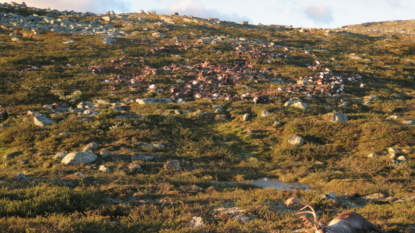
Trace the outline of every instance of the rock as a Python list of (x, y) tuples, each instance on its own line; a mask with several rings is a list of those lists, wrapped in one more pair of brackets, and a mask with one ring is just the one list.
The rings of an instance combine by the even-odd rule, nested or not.
[(165, 163), (164, 167), (166, 170), (173, 171), (180, 171), (181, 169), (180, 162), (177, 160), (171, 160), (173, 161), (169, 161)]
[(17, 42), (22, 41), (22, 39), (17, 37), (14, 37), (10, 40), (13, 42)]
[(68, 164), (82, 164), (91, 163), (95, 161), (98, 157), (97, 155), (91, 152), (85, 151), (81, 152), (72, 152), (68, 154), (62, 159), (61, 163)]
[(78, 109), (83, 109), (88, 108), (88, 109), (93, 107), (94, 105), (94, 103), (92, 102), (80, 102), (77, 106)]
[(390, 153), (390, 154), (399, 152), (399, 150), (395, 148), (389, 147), (388, 149), (388, 153)]
[(112, 37), (105, 37), (102, 41), (103, 44), (110, 45), (115, 42), (118, 41)]
[(373, 194), (367, 195), (361, 198), (363, 199), (370, 202), (375, 202), (382, 201), (386, 196), (384, 194), (380, 193), (377, 193)]
[(216, 115), (215, 117), (215, 121), (220, 121), (227, 122), (228, 120), (225, 115)]
[(172, 103), (174, 102), (170, 99), (166, 98), (144, 98), (142, 99), (136, 99), (136, 102), (140, 104), (167, 104)]
[(21, 182), (26, 182), (30, 179), (23, 174), (24, 173), (19, 173), (14, 179)]
[(402, 156), (399, 156), (396, 160), (400, 162), (402, 162), (406, 161), (406, 160), (405, 156), (401, 155)]
[(266, 117), (270, 115), (270, 112), (267, 110), (263, 110), (262, 112), (261, 110), (260, 116), (262, 117)]
[(2, 124), (0, 124), (0, 130), (3, 129), (10, 127), (12, 127), (8, 124), (4, 123)]
[(389, 116), (385, 119), (390, 120), (395, 120), (399, 118), (397, 115), (392, 115), (390, 116)]
[(153, 35), (152, 36), (156, 38), (163, 38), (164, 36), (165, 35), (159, 32), (155, 32), (151, 34)]
[(143, 172), (142, 167), (138, 164), (130, 164), (128, 167), (129, 171), (132, 173), (138, 173)]
[(293, 145), (297, 146), (302, 145), (305, 143), (305, 140), (300, 136), (296, 134), (293, 135), (293, 136), (288, 139), (288, 142)]
[(305, 110), (309, 107), (308, 106), (300, 101), (301, 100), (290, 100), (292, 101), (287, 101), (284, 105), (284, 107), (292, 107), (300, 109)]
[(154, 159), (154, 156), (142, 154), (138, 154), (140, 155), (134, 155), (130, 158), (133, 160), (134, 160), (150, 161)]
[(213, 108), (214, 112), (217, 113), (222, 113), (223, 111), (223, 107), (219, 105), (214, 105)]
[(248, 121), (250, 116), (250, 114), (248, 113), (244, 114), (242, 117), (242, 121)]
[(104, 158), (109, 156), (113, 154), (112, 153), (107, 151), (101, 151), (100, 154), (100, 156)]
[(190, 222), (189, 225), (192, 228), (196, 228), (204, 226), (204, 223), (202, 218), (200, 217), (196, 217), (194, 216)]
[(99, 147), (97, 143), (96, 142), (92, 142), (83, 147), (83, 151), (97, 150)]
[(34, 124), (41, 127), (46, 127), (44, 126), (50, 125), (56, 122), (53, 122), (55, 121), (46, 116), (42, 115), (36, 115), (38, 116), (34, 116)]
[(336, 193), (331, 193), (333, 192), (326, 194), (324, 194), (323, 193), (322, 198), (327, 200), (332, 199), (330, 200), (335, 200), (336, 202), (337, 198), (335, 194)]
[(65, 41), (62, 43), (66, 45), (70, 44), (74, 44), (76, 42), (73, 40), (67, 40), (69, 41)]
[(110, 168), (105, 166), (106, 165), (100, 165), (99, 167), (99, 171), (104, 172), (111, 172), (111, 169)]
[(53, 158), (56, 159), (63, 159), (67, 154), (67, 152), (61, 151), (59, 152), (57, 152), (54, 156)]
[(348, 121), (348, 116), (343, 113), (339, 112), (332, 112), (334, 113), (329, 113), (325, 115), (325, 119), (326, 119), (333, 122), (341, 122)]
[(375, 100), (380, 98), (377, 96), (364, 96), (363, 99), (363, 104), (366, 105), (372, 104), (374, 101)]
[(415, 120), (404, 120), (400, 122), (403, 124), (406, 125), (414, 125), (415, 124)]
[(371, 153), (366, 157), (370, 158), (374, 158), (378, 157), (378, 154), (375, 152)]
[(111, 17), (109, 16), (103, 16), (102, 19), (107, 22), (111, 22)]

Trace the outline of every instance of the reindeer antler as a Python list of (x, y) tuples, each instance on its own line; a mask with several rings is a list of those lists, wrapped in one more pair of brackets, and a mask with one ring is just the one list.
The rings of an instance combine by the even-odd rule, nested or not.
[[(299, 203), (303, 205), (305, 205), (299, 210), (302, 212), (295, 213), (298, 215), (302, 214), (306, 214), (308, 213), (313, 215), (314, 219), (314, 221), (310, 219), (305, 216), (302, 216), (300, 217), (307, 226), (315, 226), (313, 227), (317, 230), (319, 229), (319, 225), (315, 211), (311, 205), (295, 197), (291, 197), (285, 201), (285, 203), (287, 206), (291, 205), (295, 203)], [(305, 209), (309, 207), (310, 211), (301, 211)]]

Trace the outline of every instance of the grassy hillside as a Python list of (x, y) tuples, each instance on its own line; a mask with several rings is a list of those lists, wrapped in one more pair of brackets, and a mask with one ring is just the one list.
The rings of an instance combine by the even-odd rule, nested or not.
[[(367, 34), (366, 25), (352, 26), (347, 30), (302, 29), (285, 27), (258, 26), (180, 16), (153, 15), (142, 13), (114, 15), (106, 22), (101, 15), (52, 12), (38, 9), (3, 6), (0, 11), (5, 13), (2, 23), (16, 15), (52, 18), (22, 20), (39, 27), (33, 30), (4, 23), (0, 29), (0, 106), (10, 115), (0, 119), (0, 230), (6, 232), (309, 232), (295, 213), (296, 209), (285, 207), (284, 200), (294, 195), (312, 204), (325, 224), (342, 211), (356, 211), (386, 232), (415, 232), (415, 185), (414, 181), (415, 93), (415, 43), (407, 36), (391, 36), (387, 33)], [(265, 177), (274, 178), (286, 182), (298, 182), (309, 185), (309, 189), (282, 190), (256, 187), (250, 181)], [(71, 164), (61, 163), (65, 154), (86, 150), (98, 156), (91, 163)], [(140, 104), (136, 99), (165, 98), (168, 103)], [(288, 140), (295, 134), (303, 138), (304, 144), (292, 145)], [(51, 124), (34, 124), (39, 115), (51, 120)], [(344, 113), (348, 120), (336, 122), (334, 113)], [(200, 217), (204, 223), (197, 226), (191, 225), (193, 217)], [(333, 193), (336, 199), (326, 198), (327, 193)], [(384, 22), (381, 28), (395, 27)], [(113, 39), (111, 43), (103, 43), (104, 38)], [(84, 147), (95, 141), (96, 147)], [(290, 104), (306, 106), (298, 109)]]

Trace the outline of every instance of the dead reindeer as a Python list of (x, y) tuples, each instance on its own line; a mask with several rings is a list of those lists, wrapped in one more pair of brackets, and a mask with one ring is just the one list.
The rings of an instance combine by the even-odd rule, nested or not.
[[(335, 218), (329, 222), (328, 226), (323, 226), (318, 220), (314, 209), (307, 203), (295, 197), (290, 197), (292, 198), (287, 199), (285, 203), (288, 206), (295, 203), (299, 203), (304, 205), (297, 214), (313, 214), (314, 220), (309, 219), (305, 216), (301, 216), (301, 218), (307, 226), (313, 226), (315, 229), (315, 233), (367, 233), (372, 231), (382, 233), (388, 233), (381, 230), (377, 227), (368, 221), (361, 215), (357, 213), (353, 212), (344, 212), (339, 215)], [(310, 211), (301, 211), (307, 209), (309, 207)]]

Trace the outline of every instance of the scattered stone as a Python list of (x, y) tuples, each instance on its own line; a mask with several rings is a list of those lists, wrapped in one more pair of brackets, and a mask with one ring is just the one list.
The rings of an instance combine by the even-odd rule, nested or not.
[(248, 113), (244, 114), (242, 117), (242, 121), (248, 121), (250, 116), (250, 114)]
[(100, 156), (104, 158), (109, 156), (113, 154), (112, 153), (107, 151), (101, 151), (100, 154)]
[(396, 160), (400, 162), (402, 162), (406, 161), (406, 160), (405, 156), (401, 155), (402, 156), (399, 156)]
[(102, 19), (107, 22), (111, 22), (111, 17), (109, 16), (103, 16)]
[(0, 125), (0, 130), (10, 127), (11, 127), (9, 124), (5, 123), (1, 124)]
[(30, 179), (22, 173), (19, 173), (14, 179), (21, 182), (26, 182)]
[(74, 44), (76, 42), (73, 40), (67, 40), (69, 41), (65, 41), (62, 43), (66, 45), (70, 44)]
[(85, 151), (81, 152), (72, 152), (68, 154), (62, 159), (61, 163), (68, 164), (82, 164), (91, 163), (95, 161), (98, 157), (97, 155), (91, 152)]
[(373, 103), (376, 99), (380, 99), (379, 98), (378, 96), (364, 96), (363, 99), (363, 104), (366, 105), (373, 104)]
[(143, 172), (142, 167), (138, 164), (130, 164), (128, 167), (129, 171), (132, 173), (138, 173)]
[(367, 201), (370, 202), (377, 202), (382, 201), (384, 200), (386, 196), (384, 194), (380, 193), (375, 193), (373, 194), (367, 195), (363, 197), (362, 198), (362, 199)]
[(50, 125), (56, 122), (53, 122), (55, 121), (46, 116), (42, 115), (37, 115), (35, 116), (34, 117), (34, 124), (41, 127), (46, 127), (44, 126)]
[(171, 160), (173, 161), (169, 161), (165, 163), (164, 167), (166, 170), (173, 171), (180, 171), (181, 169), (180, 162), (177, 160)]
[(348, 116), (343, 113), (339, 112), (332, 112), (334, 113), (329, 113), (325, 115), (325, 119), (326, 119), (333, 122), (341, 122), (348, 121)]
[(371, 158), (377, 158), (378, 156), (379, 155), (375, 152), (371, 153), (366, 157)]
[(59, 152), (57, 152), (54, 156), (53, 158), (56, 159), (63, 159), (67, 154), (67, 152), (61, 151)]
[(130, 158), (133, 160), (134, 160), (150, 161), (154, 159), (154, 156), (142, 154), (138, 154), (140, 155), (134, 155)]
[(291, 101), (287, 101), (284, 105), (284, 107), (292, 107), (300, 109), (305, 110), (309, 107), (308, 106), (299, 100), (289, 100)]
[(214, 112), (217, 113), (222, 113), (223, 111), (223, 107), (219, 105), (214, 105), (213, 108)]
[(270, 115), (270, 112), (267, 110), (263, 110), (260, 114), (261, 117), (266, 117)]
[(147, 144), (141, 147), (146, 148), (151, 148), (160, 149), (166, 147), (162, 144)]
[(98, 144), (96, 142), (92, 142), (88, 144), (85, 146), (84, 145), (83, 151), (87, 151), (96, 150), (99, 148)]
[(189, 225), (192, 228), (196, 228), (204, 226), (204, 223), (202, 218), (200, 217), (198, 217), (194, 216), (190, 222)]
[(63, 132), (61, 133), (60, 133), (56, 136), (62, 138), (70, 135), (70, 132)]
[(164, 36), (165, 35), (159, 32), (155, 32), (151, 34), (153, 35), (152, 36), (156, 38), (163, 38)]
[(111, 37), (105, 37), (102, 41), (103, 44), (110, 45), (115, 42), (117, 41), (115, 38)]
[(294, 134), (293, 136), (288, 139), (288, 142), (293, 145), (297, 146), (302, 145), (306, 142), (305, 141), (300, 135)]
[(146, 98), (144, 99), (136, 99), (136, 102), (140, 104), (167, 104), (172, 103), (174, 102), (170, 99), (166, 98)]
[(110, 168), (105, 166), (106, 165), (100, 165), (99, 167), (99, 171), (103, 172), (107, 172), (105, 173), (110, 172), (111, 172), (111, 169)]
[(395, 120), (399, 118), (397, 115), (392, 115), (390, 116), (389, 116), (385, 119), (390, 120)]
[(400, 122), (403, 124), (406, 125), (414, 125), (415, 124), (415, 120), (404, 120)]
[(220, 121), (227, 122), (228, 120), (225, 115), (216, 115), (215, 117), (215, 121)]
[(22, 39), (17, 37), (14, 37), (10, 40), (13, 42), (17, 42), (22, 41)]

